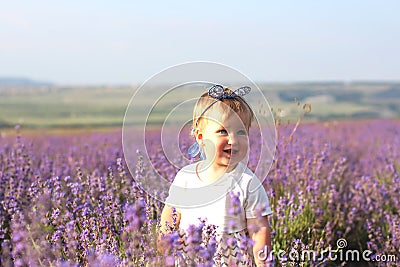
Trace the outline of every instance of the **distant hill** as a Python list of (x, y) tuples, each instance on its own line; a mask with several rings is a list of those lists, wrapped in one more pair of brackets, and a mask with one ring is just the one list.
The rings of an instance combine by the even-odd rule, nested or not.
[(375, 93), (374, 96), (381, 99), (385, 99), (400, 98), (400, 86), (396, 86), (398, 87), (393, 87), (388, 89), (384, 91)]
[(40, 81), (27, 78), (23, 77), (0, 77), (0, 86), (4, 86), (8, 87), (13, 86), (23, 86), (21, 87), (29, 86), (27, 87), (34, 86), (48, 86), (53, 85), (52, 83), (45, 81)]
[[(136, 88), (129, 86), (69, 86), (51, 85), (47, 82), (42, 82), (24, 78), (0, 78), (0, 131), (4, 128), (12, 128), (16, 125), (33, 128), (62, 128), (69, 127), (74, 128), (121, 127), (128, 104)], [(276, 118), (283, 122), (293, 122), (304, 116), (304, 120), (317, 121), (323, 121), (343, 119), (392, 118), (400, 119), (400, 82), (314, 83), (289, 83), (261, 84), (260, 88), (268, 100), (270, 107), (263, 106), (259, 99), (252, 98), (253, 94), (246, 95), (246, 99), (250, 101), (262, 112), (268, 108), (272, 109)], [(177, 102), (172, 98), (155, 108), (153, 119), (152, 123), (161, 123)], [(146, 110), (151, 108), (159, 97), (160, 92), (166, 88), (161, 85), (148, 91), (145, 99), (138, 104), (139, 110)], [(131, 124), (142, 123), (140, 116), (132, 118)], [(305, 114), (305, 104), (311, 107), (311, 112)], [(188, 90), (187, 100), (194, 97)], [(183, 118), (188, 114), (178, 114)]]

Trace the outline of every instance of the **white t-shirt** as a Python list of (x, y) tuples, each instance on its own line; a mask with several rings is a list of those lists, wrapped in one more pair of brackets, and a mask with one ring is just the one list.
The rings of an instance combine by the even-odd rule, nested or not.
[[(212, 224), (217, 226), (217, 233), (226, 232), (231, 233), (240, 231), (246, 228), (246, 219), (269, 215), (272, 211), (269, 204), (268, 196), (260, 181), (252, 171), (247, 168), (244, 164), (239, 163), (233, 171), (226, 173), (216, 181), (210, 184), (205, 183), (199, 179), (196, 173), (196, 163), (183, 167), (177, 174), (169, 190), (169, 195), (166, 200), (166, 204), (176, 208), (181, 215), (180, 226), (181, 229), (187, 230), (190, 225), (198, 225), (201, 219), (206, 219), (206, 224)], [(230, 192), (239, 196), (240, 203), (233, 205)], [(239, 207), (241, 212), (232, 213), (232, 207)]]

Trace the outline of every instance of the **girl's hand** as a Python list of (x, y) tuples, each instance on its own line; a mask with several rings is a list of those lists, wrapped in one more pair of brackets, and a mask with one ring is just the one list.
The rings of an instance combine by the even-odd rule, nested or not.
[(254, 242), (253, 251), (255, 262), (257, 266), (272, 266), (272, 259), (271, 255), (272, 244), (270, 230), (269, 222), (267, 216), (263, 216), (259, 218), (247, 219), (247, 228), (250, 236)]

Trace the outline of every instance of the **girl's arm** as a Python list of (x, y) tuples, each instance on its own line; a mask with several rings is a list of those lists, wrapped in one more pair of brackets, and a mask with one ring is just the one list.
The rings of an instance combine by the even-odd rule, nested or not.
[(255, 260), (257, 266), (267, 266), (271, 259), (269, 258), (272, 248), (272, 244), (269, 223), (267, 216), (263, 216), (259, 218), (247, 219), (247, 226), (250, 236), (254, 242), (253, 248), (253, 252)]
[(157, 241), (157, 247), (160, 252), (163, 252), (163, 248), (161, 245), (161, 240), (162, 236), (166, 234), (171, 233), (171, 231), (176, 229), (179, 227), (180, 221), (180, 213), (175, 210), (174, 208), (167, 205), (165, 205), (163, 209), (161, 214), (160, 227), (160, 232)]
[(162, 234), (165, 234), (170, 233), (172, 228), (176, 230), (179, 226), (180, 220), (180, 213), (174, 208), (170, 206), (166, 205), (165, 205), (162, 211), (161, 216), (160, 229)]

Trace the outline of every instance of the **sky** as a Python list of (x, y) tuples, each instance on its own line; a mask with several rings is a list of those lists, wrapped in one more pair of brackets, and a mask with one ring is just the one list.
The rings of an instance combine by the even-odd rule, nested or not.
[(39, 0), (15, 1), (0, 1), (0, 77), (23, 77), (67, 85), (124, 84), (139, 84), (165, 68), (186, 62), (197, 61), (209, 61), (225, 64), (242, 72), (256, 82), (337, 81), (375, 80), (400, 81), (400, 0), (353, 0), (317, 1), (313, 0), (247, 1), (181, 1), (177, 0), (159, 1), (127, 1), (77, 0), (61, 1)]

